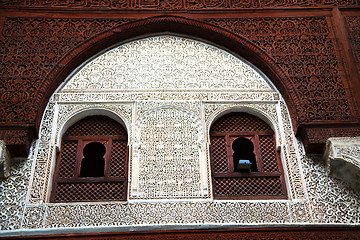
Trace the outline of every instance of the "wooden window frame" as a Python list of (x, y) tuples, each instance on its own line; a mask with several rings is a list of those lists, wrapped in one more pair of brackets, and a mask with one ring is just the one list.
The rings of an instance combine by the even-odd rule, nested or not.
[[(274, 131), (255, 131), (247, 132), (243, 131), (239, 132), (231, 132), (215, 131), (210, 133), (210, 138), (215, 137), (223, 137), (225, 138), (227, 153), (228, 173), (215, 173), (214, 168), (214, 160), (212, 147), (210, 147), (210, 158), (213, 188), (213, 195), (215, 199), (223, 200), (240, 199), (252, 199), (256, 200), (279, 199), (287, 199), (287, 194), (286, 185), (284, 177), (281, 159), (276, 149), (276, 144)], [(228, 196), (216, 196), (215, 191), (215, 179), (220, 178), (265, 178), (267, 177), (279, 177), (281, 182), (281, 187), (282, 195), (250, 195)], [(253, 142), (254, 147), (254, 151), (258, 172), (235, 172), (233, 165), (233, 153), (232, 144), (234, 140), (241, 137), (246, 138)], [(264, 172), (264, 169), (260, 143), (259, 136), (272, 136), (274, 144), (276, 159), (278, 170), (277, 172)]]
[[(62, 139), (61, 150), (56, 158), (56, 163), (54, 172), (53, 177), (53, 181), (50, 199), (50, 202), (65, 202), (63, 201), (55, 201), (56, 190), (57, 184), (72, 183), (111, 183), (122, 182), (124, 186), (123, 198), (114, 200), (76, 200), (70, 202), (93, 202), (116, 201), (126, 201), (127, 198), (128, 180), (129, 149), (127, 145), (128, 137), (127, 135), (104, 135), (82, 136), (68, 136), (64, 135)], [(99, 142), (105, 145), (106, 151), (104, 157), (105, 162), (104, 171), (104, 177), (80, 177), (81, 164), (83, 157), (84, 159), (83, 153), (84, 147), (91, 142)], [(73, 177), (69, 178), (63, 178), (59, 177), (60, 166), (62, 157), (64, 153), (63, 146), (66, 141), (76, 141), (77, 145), (76, 152), (74, 173)], [(126, 141), (124, 169), (124, 177), (111, 177), (110, 174), (111, 157), (113, 150), (113, 141)]]

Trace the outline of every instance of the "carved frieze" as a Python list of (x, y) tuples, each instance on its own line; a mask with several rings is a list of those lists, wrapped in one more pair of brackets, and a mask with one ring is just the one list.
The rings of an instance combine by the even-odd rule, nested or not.
[(282, 7), (295, 7), (299, 8), (318, 7), (327, 7), (336, 6), (340, 7), (349, 6), (357, 6), (360, 4), (355, 0), (345, 0), (329, 1), (325, 0), (309, 1), (292, 1), (288, 0), (282, 1), (260, 0), (242, 0), (234, 1), (214, 0), (210, 1), (198, 0), (166, 0), (160, 1), (150, 0), (135, 0), (103, 1), (99, 2), (95, 0), (80, 0), (75, 2), (70, 0), (44, 1), (19, 1), (3, 0), (0, 4), (3, 7), (16, 7), (39, 8), (69, 9), (99, 9), (114, 10), (118, 9), (123, 10), (185, 10), (205, 10), (210, 9), (214, 10), (237, 9), (250, 9)]

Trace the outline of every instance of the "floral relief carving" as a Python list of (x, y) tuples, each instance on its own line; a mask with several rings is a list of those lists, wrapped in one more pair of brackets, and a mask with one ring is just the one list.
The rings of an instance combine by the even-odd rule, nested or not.
[(313, 221), (311, 212), (309, 202), (305, 201), (297, 201), (299, 202), (295, 202), (289, 203), (290, 209), (290, 214), (292, 223), (312, 223)]
[(178, 101), (174, 100), (170, 101), (159, 101), (154, 100), (150, 101), (136, 101), (137, 120), (141, 119), (147, 112), (153, 111), (160, 108), (167, 108), (165, 107), (175, 108), (188, 111), (188, 112), (198, 116), (201, 114), (201, 102), (199, 101)]
[(74, 93), (67, 93), (69, 92), (59, 93), (55, 94), (54, 98), (55, 100), (63, 103), (68, 102), (99, 102), (130, 101), (135, 101), (139, 100), (144, 101), (170, 101), (174, 99), (191, 100), (201, 100), (205, 101), (209, 100), (224, 101), (249, 101), (253, 100), (264, 101), (273, 101), (279, 99), (278, 93), (274, 92), (226, 92), (203, 92), (183, 92), (182, 93), (176, 92), (141, 92), (103, 93), (84, 93), (80, 92)]
[[(289, 222), (289, 214), (287, 204), (283, 202), (201, 202), (153, 203), (139, 203), (133, 204), (102, 204), (62, 205), (58, 204), (47, 207), (48, 217), (45, 224), (45, 228), (98, 226), (119, 226), (132, 224), (135, 225), (152, 225), (175, 224), (222, 224), (226, 223), (241, 224), (281, 223)], [(103, 218), (98, 216), (105, 216)]]
[(43, 228), (45, 211), (46, 211), (46, 206), (27, 206), (26, 208), (25, 206), (25, 211), (23, 220), (22, 224), (22, 228), (32, 229), (37, 228)]
[(321, 159), (321, 156), (313, 156), (309, 157), (304, 157), (302, 162), (310, 203), (311, 209), (313, 216), (314, 222), (319, 223), (359, 223), (360, 219), (360, 200), (359, 196), (340, 180), (332, 178), (326, 173), (326, 168)]
[(31, 186), (29, 189), (30, 194), (29, 198), (29, 202), (34, 203), (40, 203), (45, 201), (47, 197), (49, 178), (50, 169), (52, 161), (55, 148), (51, 143), (51, 137), (53, 132), (54, 110), (55, 103), (50, 101), (47, 107), (44, 112), (42, 123), (40, 127), (38, 144), (35, 152), (34, 159), (35, 157), (34, 166), (34, 174), (32, 174), (30, 182), (31, 182)]

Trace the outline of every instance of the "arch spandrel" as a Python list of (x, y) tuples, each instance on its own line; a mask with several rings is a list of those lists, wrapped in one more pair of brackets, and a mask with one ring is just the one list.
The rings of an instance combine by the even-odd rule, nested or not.
[[(280, 129), (279, 121), (284, 121), (283, 119), (279, 119), (277, 110), (276, 109), (276, 104), (272, 103), (268, 104), (259, 104), (255, 103), (251, 104), (245, 104), (239, 103), (241, 104), (206, 104), (204, 109), (211, 109), (209, 116), (205, 112), (206, 124), (206, 128), (207, 136), (209, 136), (210, 130), (213, 123), (223, 116), (235, 112), (242, 112), (250, 114), (255, 116), (267, 123), (272, 130), (273, 130), (275, 134), (276, 144), (277, 147), (280, 147), (282, 142), (281, 135), (282, 129)], [(206, 140), (209, 142), (209, 139)]]

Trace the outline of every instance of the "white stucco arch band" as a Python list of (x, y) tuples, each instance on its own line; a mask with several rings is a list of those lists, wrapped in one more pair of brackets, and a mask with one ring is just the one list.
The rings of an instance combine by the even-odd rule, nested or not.
[[(50, 99), (43, 116), (39, 133), (39, 138), (34, 157), (33, 172), (27, 198), (28, 203), (47, 209), (46, 226), (67, 227), (60, 222), (81, 227), (86, 217), (81, 209), (85, 206), (101, 214), (109, 205), (117, 210), (109, 218), (109, 226), (130, 226), (138, 224), (147, 225), (143, 220), (134, 223), (133, 219), (144, 219), (153, 224), (177, 224), (163, 220), (156, 221), (155, 216), (160, 216), (162, 211), (177, 209), (175, 213), (182, 224), (190, 224), (199, 221), (195, 215), (187, 215), (195, 203), (196, 209), (213, 209), (209, 212), (204, 210), (202, 220), (209, 224), (216, 224), (220, 221), (224, 224), (237, 224), (232, 219), (216, 215), (225, 204), (229, 211), (240, 215), (235, 219), (258, 219), (254, 224), (289, 223), (289, 215), (293, 214), (290, 206), (307, 209), (307, 197), (301, 170), (301, 153), (292, 130), (289, 114), (285, 103), (280, 94), (265, 76), (255, 68), (231, 53), (207, 43), (182, 36), (160, 35), (134, 40), (115, 47), (89, 60), (66, 79)], [(61, 137), (68, 127), (81, 118), (92, 115), (105, 115), (121, 123), (128, 130), (129, 163), (127, 200), (119, 202), (73, 203), (49, 203), (49, 197), (57, 147), (61, 145)], [(245, 111), (262, 119), (272, 127), (276, 135), (277, 145), (280, 149), (288, 192), (288, 200), (214, 200), (212, 190), (209, 149), (209, 127), (219, 116), (232, 111)], [(135, 213), (139, 207), (150, 215), (129, 218), (127, 215)], [(276, 216), (264, 216), (265, 212), (274, 212)], [(65, 219), (69, 214), (76, 217), (69, 221)]]
[(105, 105), (94, 104), (96, 105), (91, 105), (83, 106), (81, 105), (69, 110), (64, 114), (68, 115), (64, 118), (58, 118), (56, 134), (55, 145), (60, 148), (61, 140), (63, 135), (66, 131), (71, 126), (78, 121), (86, 117), (91, 116), (99, 115), (106, 116), (120, 123), (124, 128), (127, 132), (130, 137), (129, 129), (130, 129), (131, 122), (128, 122), (122, 112), (118, 112), (114, 109), (109, 108)]
[[(225, 103), (225, 108), (214, 112), (209, 118), (207, 125), (207, 138), (209, 135), (210, 129), (212, 125), (216, 120), (229, 113), (236, 112), (243, 112), (248, 113), (257, 117), (266, 122), (271, 128), (275, 132), (276, 145), (277, 149), (281, 149), (281, 135), (282, 129), (280, 129), (279, 121), (277, 115), (279, 114), (276, 108), (276, 102), (267, 102), (268, 109), (274, 107), (276, 110), (276, 112), (272, 111), (265, 111), (256, 104), (247, 104), (241, 103), (230, 105)], [(209, 143), (209, 137), (208, 141)]]

